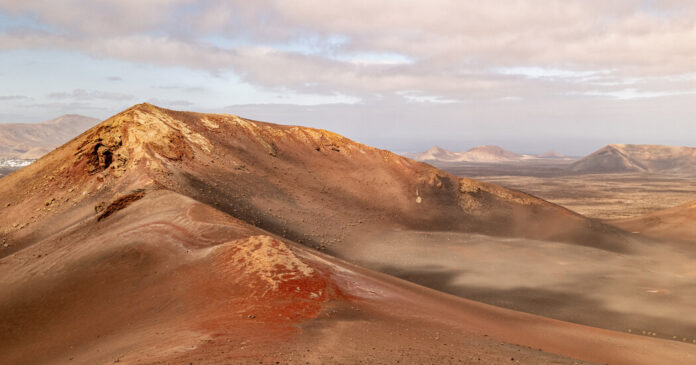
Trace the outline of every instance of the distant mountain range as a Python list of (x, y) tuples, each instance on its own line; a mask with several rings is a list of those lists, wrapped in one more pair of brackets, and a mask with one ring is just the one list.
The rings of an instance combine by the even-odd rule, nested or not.
[(651, 145), (617, 144), (610, 144), (570, 165), (569, 169), (576, 172), (589, 173), (647, 172), (696, 173), (696, 148), (677, 146)]
[(97, 119), (79, 115), (69, 114), (45, 122), (30, 124), (18, 123), (0, 124), (0, 160), (32, 160), (37, 159), (97, 124)]
[(511, 162), (525, 160), (566, 158), (567, 157), (554, 151), (550, 151), (539, 155), (519, 154), (506, 150), (498, 146), (490, 145), (483, 145), (461, 152), (453, 152), (437, 146), (431, 148), (425, 152), (419, 153), (407, 154), (408, 157), (419, 161), (456, 162), (491, 163)]
[(499, 163), (512, 163), (524, 161), (565, 160), (569, 163), (567, 170), (571, 172), (587, 174), (598, 173), (615, 173), (636, 172), (659, 173), (696, 173), (696, 147), (654, 145), (620, 144), (610, 144), (583, 158), (565, 156), (553, 151), (535, 155), (514, 153), (498, 146), (486, 145), (473, 148), (463, 152), (455, 152), (439, 147), (433, 147), (422, 153), (409, 153), (404, 155), (415, 160), (427, 162)]

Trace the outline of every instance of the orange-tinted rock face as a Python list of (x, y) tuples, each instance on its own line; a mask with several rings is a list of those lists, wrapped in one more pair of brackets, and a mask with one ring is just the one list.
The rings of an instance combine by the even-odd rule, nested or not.
[(315, 317), (322, 308), (322, 304), (330, 300), (342, 298), (339, 292), (327, 276), (326, 269), (306, 263), (288, 248), (285, 243), (268, 236), (254, 236), (244, 239), (228, 242), (213, 248), (207, 255), (215, 272), (229, 278), (229, 282), (247, 297), (243, 302), (247, 307), (248, 315), (260, 321), (282, 322), (295, 322)]

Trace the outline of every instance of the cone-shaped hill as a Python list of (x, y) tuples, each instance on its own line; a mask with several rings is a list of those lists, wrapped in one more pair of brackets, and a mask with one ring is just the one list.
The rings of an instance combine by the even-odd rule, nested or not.
[(664, 173), (681, 173), (692, 174), (696, 173), (696, 148), (680, 146), (650, 145), (622, 144), (610, 144), (587, 156), (573, 163), (569, 168), (575, 172), (586, 173), (612, 173), (635, 172)]
[[(529, 195), (497, 186), (451, 175), (426, 164), (413, 161), (390, 152), (366, 146), (325, 130), (271, 124), (247, 120), (235, 116), (172, 111), (141, 103), (105, 121), (33, 164), (4, 178), (0, 188), (0, 197), (6, 206), (0, 213), (3, 233), (16, 242), (18, 247), (63, 226), (92, 215), (109, 214), (119, 200), (136, 191), (168, 189), (210, 205), (247, 222), (287, 238), (315, 247), (330, 248), (355, 234), (388, 228), (435, 231), (442, 230), (555, 240), (619, 251), (627, 249), (621, 232)], [(44, 218), (56, 223), (36, 224)]]

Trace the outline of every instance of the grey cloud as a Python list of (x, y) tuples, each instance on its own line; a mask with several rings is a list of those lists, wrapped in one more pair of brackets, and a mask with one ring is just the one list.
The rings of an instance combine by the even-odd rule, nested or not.
[(94, 90), (76, 89), (70, 92), (56, 92), (48, 94), (47, 97), (53, 99), (68, 99), (91, 100), (98, 99), (105, 100), (120, 101), (133, 100), (134, 98), (132, 95)]
[(33, 103), (26, 106), (30, 108), (35, 108), (52, 109), (64, 111), (68, 113), (75, 113), (76, 110), (105, 110), (108, 108), (89, 102), (74, 101), (76, 102), (57, 102), (37, 103)]
[[(661, 77), (692, 72), (696, 59), (696, 6), (668, 1), (652, 1), (650, 7), (633, 5), (622, 0), (592, 1), (553, 0), (542, 7), (536, 1), (407, 3), (396, 1), (370, 3), (330, 0), (318, 6), (312, 1), (281, 2), (269, 1), (202, 1), (192, 6), (188, 0), (126, 1), (93, 2), (82, 0), (69, 0), (69, 5), (58, 9), (46, 1), (8, 3), (0, 6), (11, 12), (30, 12), (51, 25), (67, 30), (65, 34), (27, 31), (0, 35), (0, 49), (43, 47), (70, 49), (92, 55), (167, 66), (182, 66), (214, 72), (232, 70), (244, 80), (258, 86), (324, 94), (339, 93), (365, 98), (373, 94), (417, 91), (432, 98), (449, 99), (507, 98), (538, 94), (554, 95), (560, 92), (576, 95), (597, 89), (607, 95), (616, 91), (615, 81), (638, 78)], [(593, 77), (570, 79), (559, 77), (544, 80), (515, 75), (501, 75), (494, 69), (520, 66), (561, 69), (569, 72), (590, 73)], [(406, 64), (387, 64), (380, 62), (357, 64), (347, 61), (345, 55), (361, 55), (379, 58), (383, 53), (400, 55), (414, 61)], [(208, 35), (214, 35), (230, 41), (249, 39), (256, 46), (240, 45), (220, 48), (206, 40)], [(101, 24), (77, 21), (78, 12), (64, 11), (72, 7), (88, 9)], [(632, 86), (645, 94), (655, 93), (654, 83), (644, 82)], [(173, 22), (182, 11), (187, 15), (181, 22)], [(155, 30), (160, 36), (148, 35)], [(184, 37), (178, 28), (186, 29)]]
[(22, 95), (0, 95), (0, 101), (8, 101), (23, 100), (30, 99), (30, 97)]
[(152, 88), (167, 90), (178, 90), (183, 91), (189, 93), (198, 93), (206, 91), (207, 90), (203, 87), (180, 86), (169, 85), (165, 85), (163, 86), (155, 86)]
[(174, 100), (168, 99), (152, 98), (147, 100), (148, 103), (154, 104), (163, 107), (184, 107), (184, 108), (192, 106), (196, 104), (187, 100)]
[(58, 5), (55, 1), (47, 0), (24, 1), (20, 0), (9, 0), (0, 3), (0, 10), (16, 15), (29, 14), (39, 19), (49, 26), (54, 27), (62, 31), (74, 34), (104, 36), (146, 31), (169, 24), (175, 24), (174, 13), (179, 6), (194, 3), (190, 0), (151, 0), (147, 1), (131, 0), (104, 0), (100, 1), (82, 0), (63, 0)]

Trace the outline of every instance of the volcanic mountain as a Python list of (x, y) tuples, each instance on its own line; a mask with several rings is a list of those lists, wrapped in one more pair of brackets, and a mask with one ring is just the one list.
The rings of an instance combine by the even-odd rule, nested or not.
[(667, 172), (672, 173), (696, 173), (696, 148), (676, 146), (620, 144), (611, 144), (573, 163), (569, 168), (575, 172), (588, 173), (646, 172), (657, 173)]
[(228, 115), (211, 115), (172, 111), (143, 103), (107, 120), (23, 170), (4, 178), (0, 192), (12, 206), (0, 214), (0, 218), (14, 216), (25, 225), (45, 214), (46, 209), (23, 218), (19, 211), (35, 200), (41, 205), (48, 200), (51, 216), (78, 201), (88, 198), (104, 200), (96, 203), (108, 205), (116, 194), (132, 189), (166, 188), (215, 207), (240, 219), (298, 242), (319, 248), (340, 245), (346, 238), (387, 227), (416, 230), (442, 230), (554, 240), (614, 250), (629, 250), (622, 232), (530, 195), (470, 179), (453, 176), (426, 164), (413, 161), (386, 151), (359, 144), (329, 131), (251, 121)]
[(419, 161), (451, 161), (456, 160), (459, 156), (459, 154), (445, 149), (437, 146), (434, 146), (424, 152), (419, 154), (417, 152), (412, 158)]
[(423, 161), (454, 162), (497, 163), (515, 161), (526, 159), (532, 159), (536, 157), (528, 155), (521, 155), (505, 150), (501, 147), (489, 145), (483, 146), (479, 146), (463, 152), (455, 152), (449, 151), (440, 147), (433, 147), (423, 153), (413, 156), (414, 160)]
[(489, 306), (444, 294), (356, 266), (311, 248), (317, 248), (347, 258), (358, 238), (390, 231), (445, 231), (558, 240), (585, 251), (630, 254), (635, 243), (625, 233), (523, 193), (447, 174), (428, 165), (350, 141), (328, 131), (256, 122), (230, 115), (177, 112), (142, 103), (108, 119), (29, 166), (0, 179), (0, 318), (0, 363), (216, 363), (249, 361), (318, 362), (383, 362), (398, 359), (424, 363), (479, 359), (495, 363), (516, 359), (528, 362), (575, 363), (570, 357), (613, 363), (694, 363), (696, 349), (690, 345), (581, 326)]
[(546, 158), (555, 159), (564, 158), (568, 158), (568, 157), (562, 154), (552, 150), (546, 152), (534, 155), (535, 157), (540, 158)]
[(6, 124), (0, 124), (0, 159), (37, 159), (97, 124), (99, 120), (79, 115), (69, 114), (44, 122), (33, 124), (12, 123)]

